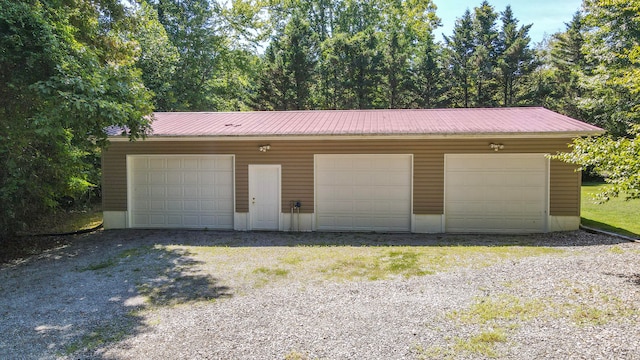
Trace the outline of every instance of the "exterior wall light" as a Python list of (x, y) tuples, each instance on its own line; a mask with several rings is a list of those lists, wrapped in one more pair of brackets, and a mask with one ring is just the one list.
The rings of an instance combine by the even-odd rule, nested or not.
[(259, 151), (262, 152), (268, 152), (266, 151), (270, 150), (270, 145), (268, 144), (266, 145), (260, 145), (259, 147)]
[(502, 144), (492, 143), (489, 145), (490, 149), (492, 149), (497, 152), (498, 151), (503, 149), (504, 147), (504, 145)]

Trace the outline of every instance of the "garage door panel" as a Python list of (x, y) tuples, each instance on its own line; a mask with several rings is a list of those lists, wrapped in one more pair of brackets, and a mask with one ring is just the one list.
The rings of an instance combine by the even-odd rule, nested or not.
[(446, 155), (445, 166), (445, 226), (447, 232), (537, 232), (544, 231), (547, 211), (547, 159), (541, 154), (478, 154), (466, 155)]
[(130, 227), (175, 227), (233, 229), (233, 159), (230, 155), (221, 156), (217, 155), (151, 156), (135, 156), (129, 161), (131, 182)]
[(157, 159), (148, 159), (147, 163), (148, 169), (152, 170), (155, 169), (164, 169), (165, 165), (165, 160), (155, 158)]
[(232, 172), (230, 171), (218, 171), (214, 173), (214, 175), (215, 183), (219, 185), (232, 185), (233, 183), (233, 179)]
[(198, 174), (194, 172), (184, 172), (183, 175), (183, 184), (190, 185), (197, 185), (198, 183)]
[(410, 231), (411, 197), (411, 155), (351, 155), (316, 155), (316, 211), (317, 229), (322, 230), (355, 231)]
[(352, 185), (369, 186), (376, 185), (372, 173), (368, 171), (358, 171), (351, 174), (345, 177), (344, 182), (340, 183), (342, 185)]

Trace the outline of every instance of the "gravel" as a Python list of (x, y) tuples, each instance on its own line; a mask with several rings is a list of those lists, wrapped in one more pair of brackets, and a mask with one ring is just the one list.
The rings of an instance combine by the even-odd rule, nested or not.
[[(435, 358), (473, 359), (494, 357), (504, 359), (640, 359), (640, 244), (581, 231), (520, 236), (392, 234), (252, 233), (202, 231), (169, 231), (113, 230), (78, 236), (64, 246), (0, 267), (0, 359), (424, 359)], [(309, 281), (291, 276), (259, 286), (240, 287), (226, 278), (226, 273), (212, 273), (202, 261), (180, 251), (159, 251), (157, 245), (255, 247), (259, 253), (261, 247), (353, 245), (358, 246), (395, 245), (428, 246), (465, 245), (494, 246), (508, 243), (550, 247), (564, 251), (536, 256), (503, 260), (485, 267), (456, 267), (431, 275), (371, 280), (335, 280)], [(486, 318), (481, 310), (493, 307), (503, 309)], [(503, 335), (494, 341), (480, 336), (495, 332)], [(259, 260), (247, 257), (247, 266)]]

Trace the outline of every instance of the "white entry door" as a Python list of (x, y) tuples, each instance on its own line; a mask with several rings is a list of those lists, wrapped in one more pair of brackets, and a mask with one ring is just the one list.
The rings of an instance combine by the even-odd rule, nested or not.
[(251, 227), (252, 230), (279, 230), (280, 200), (280, 165), (249, 165), (249, 212)]

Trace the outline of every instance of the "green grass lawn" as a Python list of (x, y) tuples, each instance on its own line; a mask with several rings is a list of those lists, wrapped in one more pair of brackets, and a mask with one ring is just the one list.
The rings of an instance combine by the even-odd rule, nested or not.
[(581, 208), (582, 224), (586, 226), (636, 237), (640, 236), (640, 199), (625, 201), (624, 197), (620, 198), (614, 198), (607, 202), (602, 204), (596, 204), (593, 196), (609, 185), (598, 183), (584, 183), (582, 187), (582, 204)]
[(102, 223), (103, 217), (100, 203), (82, 210), (62, 211), (62, 210), (44, 217), (39, 221), (31, 225), (24, 231), (20, 233), (23, 235), (61, 233), (65, 233), (94, 228)]

